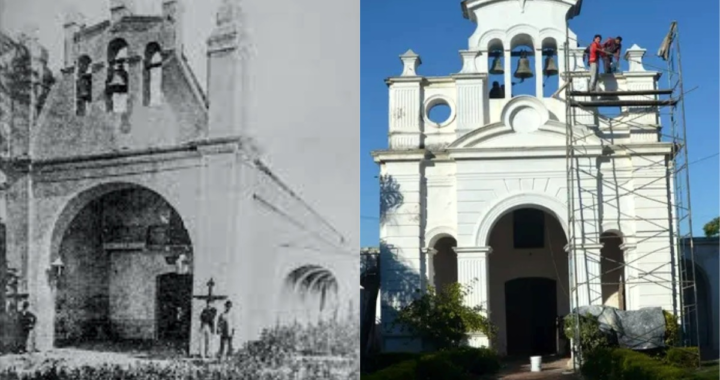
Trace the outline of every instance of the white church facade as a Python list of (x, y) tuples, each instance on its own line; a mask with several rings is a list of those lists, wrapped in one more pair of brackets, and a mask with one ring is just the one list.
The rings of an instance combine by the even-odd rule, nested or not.
[[(258, 338), (262, 330), (283, 323), (312, 323), (356, 310), (357, 261), (342, 235), (268, 168), (246, 131), (247, 76), (252, 72), (237, 1), (224, 1), (217, 13), (217, 24), (207, 42), (208, 82), (206, 91), (200, 87), (182, 51), (182, 0), (162, 0), (162, 15), (135, 15), (131, 1), (112, 0), (109, 20), (87, 26), (78, 14), (69, 15), (65, 23), (65, 61), (41, 109), (33, 95), (28, 99), (29, 122), (10, 126), (12, 154), (6, 158), (7, 181), (2, 194), (7, 210), (7, 263), (19, 276), (16, 299), (24, 297), (38, 317), (35, 340), (40, 350), (97, 341), (122, 340), (174, 341), (192, 354), (199, 352), (200, 316), (210, 290), (218, 298), (213, 305), (220, 313), (226, 298), (234, 304), (235, 346)], [(47, 52), (34, 41), (30, 49), (33, 65), (47, 63)]]
[[(676, 261), (674, 229), (668, 199), (673, 197), (669, 165), (673, 151), (672, 143), (661, 141), (659, 108), (627, 109), (616, 118), (578, 107), (569, 121), (563, 91), (547, 95), (542, 82), (555, 81), (560, 90), (571, 73), (575, 89), (586, 89), (590, 74), (582, 59), (586, 44), (579, 47), (578, 40), (591, 41), (592, 35), (579, 38), (566, 28), (566, 21), (580, 15), (581, 0), (463, 1), (464, 16), (477, 24), (466, 49), (459, 52), (462, 67), (455, 74), (441, 77), (422, 76), (420, 57), (411, 50), (401, 56), (402, 74), (385, 80), (389, 88), (389, 149), (372, 152), (380, 167), (382, 210), (380, 238), (388, 253), (381, 256), (381, 311), (384, 351), (402, 351), (419, 348), (417, 339), (392, 326), (393, 312), (409, 302), (415, 289), (452, 283), (474, 284), (466, 303), (483, 306), (498, 330), (496, 348), (506, 354), (547, 353), (556, 352), (555, 318), (568, 314), (575, 303), (570, 279), (578, 277), (578, 305), (606, 305), (630, 310), (653, 306), (675, 311), (677, 286), (671, 277)], [(625, 72), (601, 75), (600, 88), (609, 91), (659, 89), (660, 73), (643, 67), (645, 50), (631, 43), (623, 53), (630, 66)], [(536, 86), (531, 95), (513, 95), (513, 61), (534, 57), (534, 63), (525, 60), (523, 69), (532, 71)], [(572, 130), (578, 148), (576, 183), (569, 185), (567, 160), (568, 130)], [(567, 187), (581, 184), (582, 205), (568, 206)], [(449, 118), (434, 122), (430, 114), (435, 106), (449, 107)], [(471, 338), (471, 345), (490, 345), (486, 336), (478, 335)], [(492, 92), (492, 82), (506, 83), (504, 93)], [(575, 220), (574, 241), (569, 241), (569, 219)]]

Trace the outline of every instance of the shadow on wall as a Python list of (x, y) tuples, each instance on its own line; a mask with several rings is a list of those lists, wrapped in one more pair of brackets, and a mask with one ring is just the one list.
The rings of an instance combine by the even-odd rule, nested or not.
[(385, 278), (381, 280), (381, 311), (382, 319), (379, 329), (383, 337), (382, 346), (384, 351), (414, 351), (418, 348), (419, 341), (411, 336), (400, 326), (396, 326), (393, 322), (402, 306), (409, 304), (421, 294), (421, 275), (402, 259), (403, 255), (400, 249), (381, 241), (380, 246), (380, 258), (381, 276)]

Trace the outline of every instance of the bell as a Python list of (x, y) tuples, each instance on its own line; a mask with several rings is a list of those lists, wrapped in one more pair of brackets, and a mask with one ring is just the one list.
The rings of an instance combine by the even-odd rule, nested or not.
[(533, 76), (533, 73), (530, 67), (530, 64), (525, 52), (523, 52), (518, 62), (518, 66), (514, 74), (514, 77), (522, 80), (534, 77)]
[(504, 69), (502, 63), (498, 57), (495, 57), (493, 61), (491, 69), (489, 71), (490, 74), (495, 75), (504, 74)]
[(544, 72), (545, 76), (548, 77), (553, 76), (558, 74), (558, 69), (554, 60), (552, 56), (548, 56), (545, 61), (545, 65)]
[(107, 86), (109, 91), (114, 93), (115, 92), (127, 92), (127, 72), (121, 67), (117, 67), (119, 68), (114, 69), (110, 80)]

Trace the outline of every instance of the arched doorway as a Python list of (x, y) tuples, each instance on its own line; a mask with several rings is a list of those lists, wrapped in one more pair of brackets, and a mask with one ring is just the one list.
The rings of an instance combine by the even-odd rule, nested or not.
[(315, 324), (323, 320), (337, 317), (340, 311), (339, 288), (338, 280), (332, 271), (319, 265), (309, 264), (297, 267), (288, 273), (284, 280), (280, 302), (282, 309), (278, 318), (280, 323), (288, 323)]
[(75, 214), (62, 216), (56, 229), (51, 259), (53, 263), (63, 262), (63, 272), (55, 274), (54, 288), (55, 300), (55, 346), (78, 346), (101, 347), (108, 342), (145, 341), (187, 351), (189, 345), (192, 292), (192, 246), (189, 235), (179, 214), (163, 197), (149, 189), (132, 185), (105, 185), (85, 192), (67, 208)]
[(612, 232), (606, 232), (601, 235), (600, 240), (603, 245), (600, 253), (601, 259), (600, 263), (602, 290), (602, 304), (606, 306), (613, 307), (623, 310), (626, 310), (625, 282), (625, 267), (624, 252), (620, 247), (623, 241), (619, 234)]
[(568, 292), (569, 279), (567, 254), (564, 250), (567, 241), (563, 228), (555, 216), (539, 208), (530, 207), (512, 209), (500, 217), (490, 231), (488, 243), (493, 248), (488, 260), (490, 318), (498, 329), (497, 343), (499, 351), (511, 356), (520, 355), (544, 355), (558, 353), (558, 338), (556, 324), (557, 317), (567, 314), (570, 306)]
[(442, 237), (435, 243), (433, 247), (436, 251), (432, 258), (432, 271), (433, 279), (431, 279), (431, 283), (437, 290), (441, 290), (450, 284), (458, 282), (458, 270), (457, 253), (453, 250), (457, 245), (456, 239), (450, 237)]

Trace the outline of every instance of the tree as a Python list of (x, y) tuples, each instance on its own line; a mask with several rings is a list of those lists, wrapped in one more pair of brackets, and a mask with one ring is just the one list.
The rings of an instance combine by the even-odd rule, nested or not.
[(427, 292), (400, 310), (394, 323), (399, 325), (422, 338), (432, 345), (437, 349), (455, 348), (461, 346), (471, 333), (479, 332), (484, 334), (492, 341), (495, 335), (495, 328), (484, 313), (481, 306), (469, 306), (464, 304), (463, 300), (470, 290), (471, 286), (453, 283), (438, 291), (432, 287), (428, 287)]
[(706, 237), (714, 237), (719, 235), (720, 233), (720, 217), (715, 218), (704, 225), (703, 229)]

